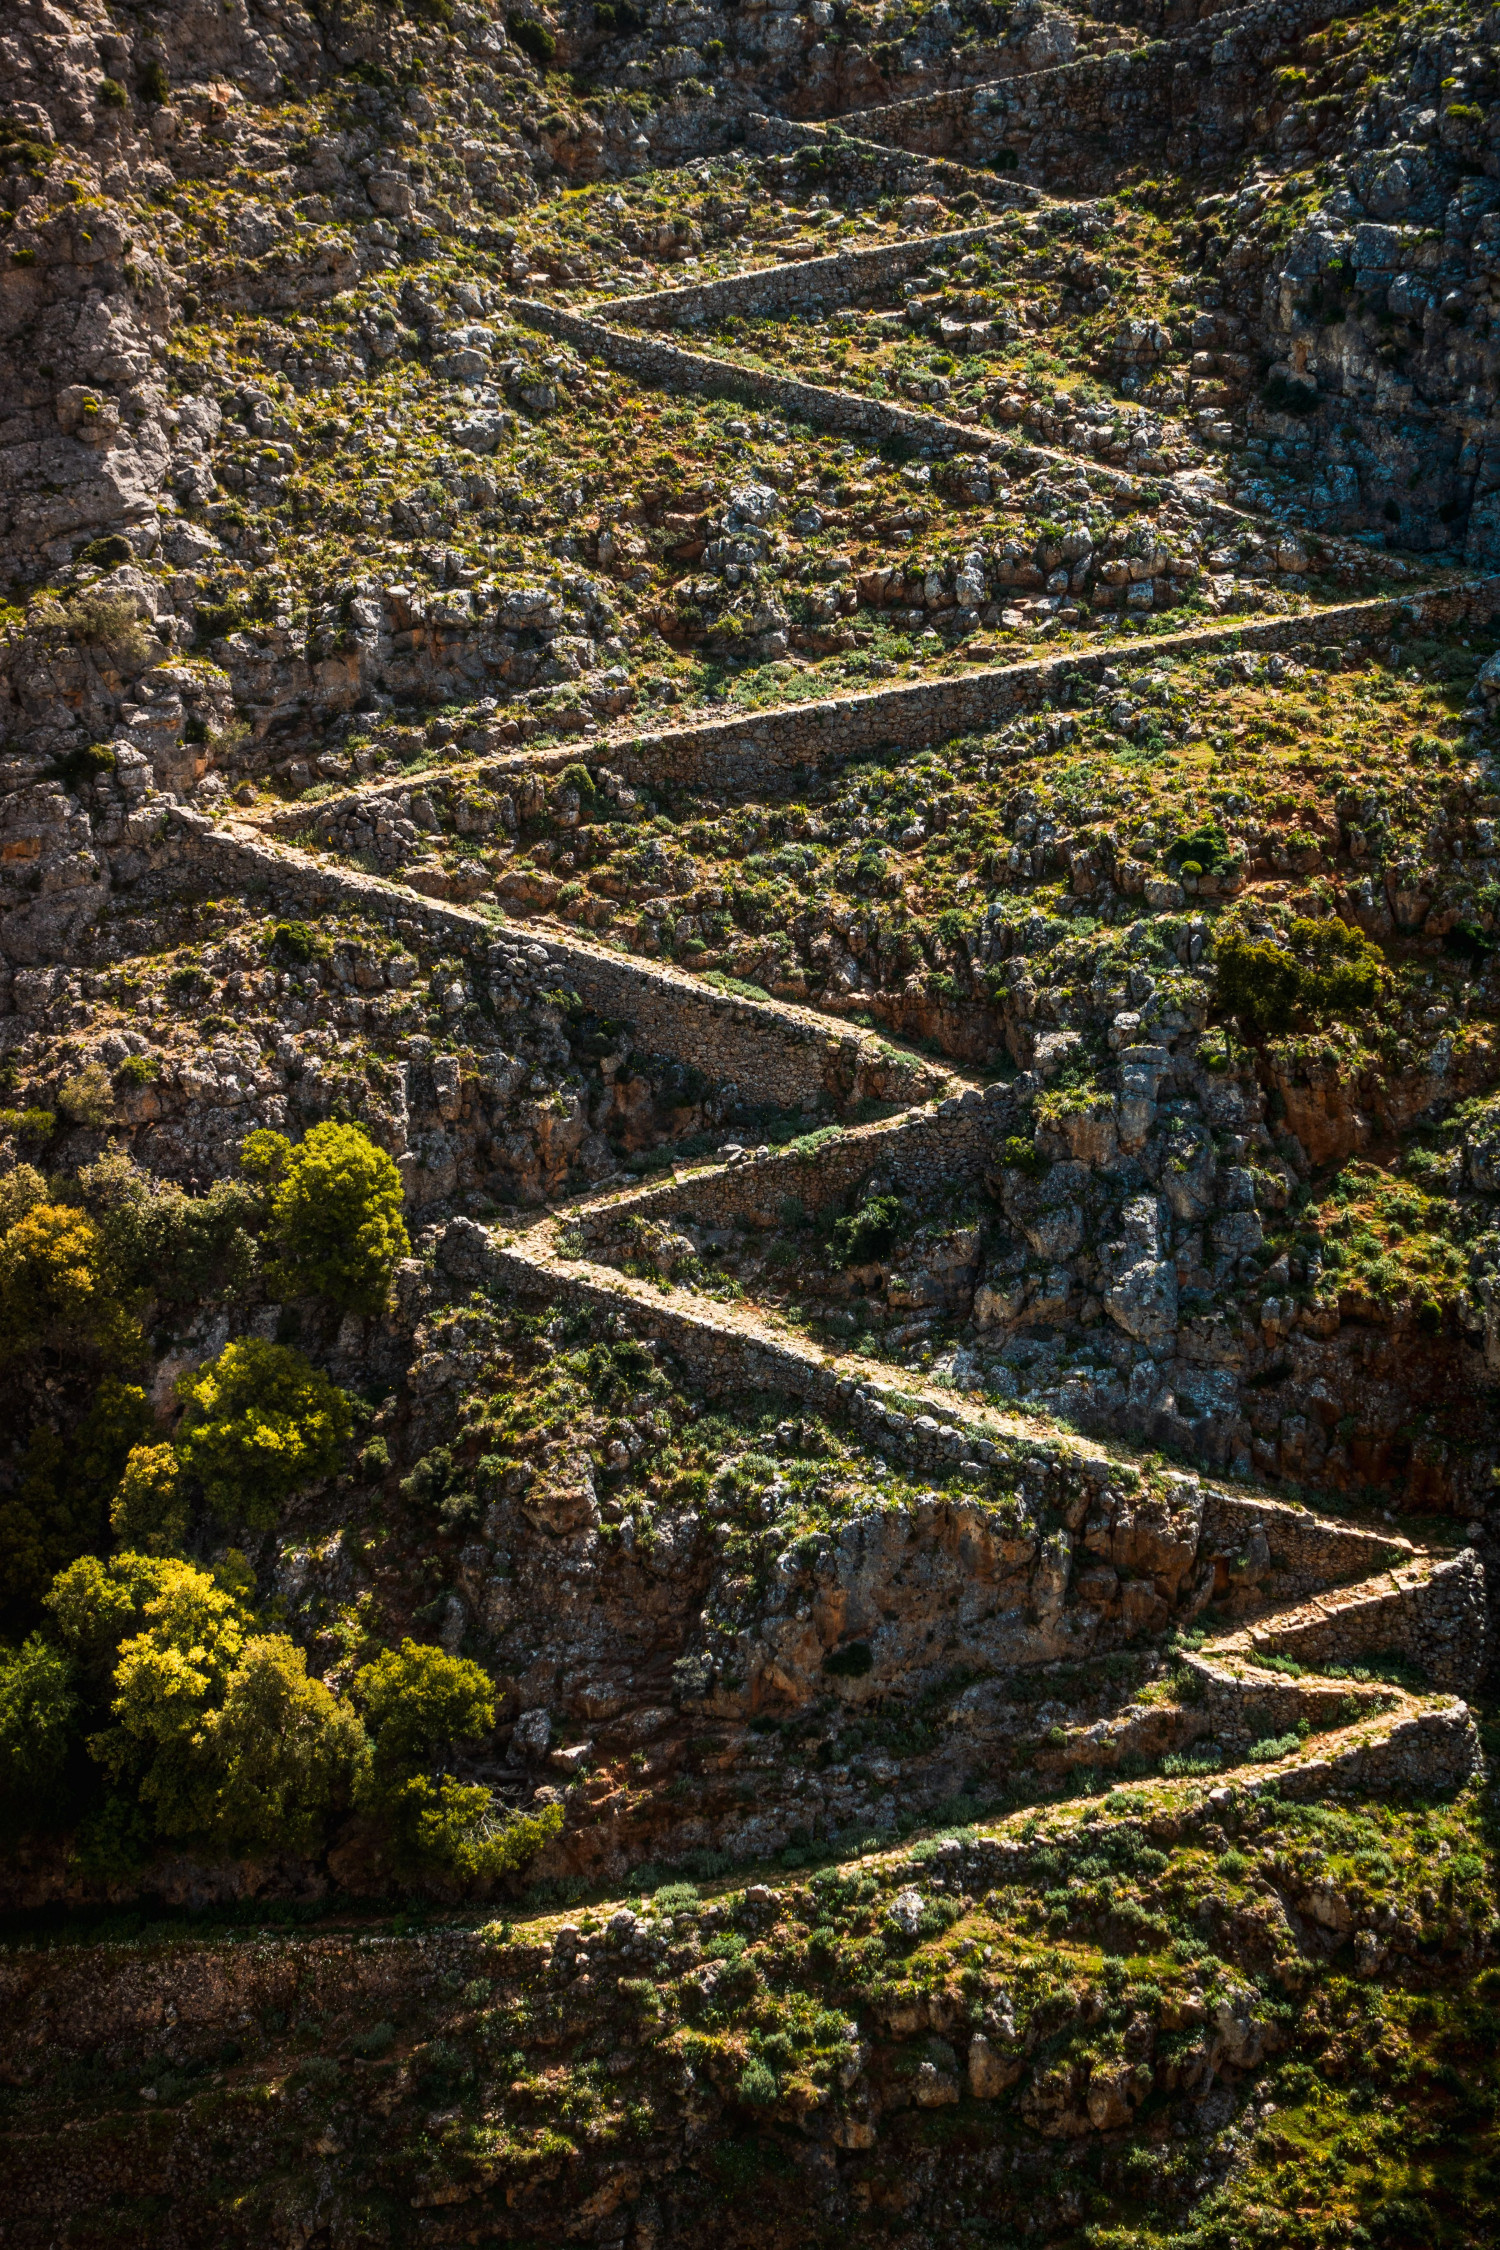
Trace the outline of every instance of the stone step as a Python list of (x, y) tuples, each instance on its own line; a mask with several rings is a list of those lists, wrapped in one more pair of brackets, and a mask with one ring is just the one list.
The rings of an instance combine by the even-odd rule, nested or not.
[(1437, 1687), (1471, 1692), (1484, 1671), (1488, 1618), (1483, 1570), (1472, 1548), (1440, 1559), (1425, 1556), (1376, 1578), (1314, 1596), (1310, 1601), (1262, 1617), (1210, 1644), (1204, 1653), (1221, 1665), (1238, 1658), (1253, 1664), (1257, 1656), (1285, 1655), (1313, 1670), (1332, 1662), (1352, 1663), (1392, 1651), (1417, 1665)]

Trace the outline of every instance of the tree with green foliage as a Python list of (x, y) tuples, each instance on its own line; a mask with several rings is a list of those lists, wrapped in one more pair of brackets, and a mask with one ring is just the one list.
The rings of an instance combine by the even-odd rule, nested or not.
[(57, 1572), (78, 1555), (107, 1544), (109, 1502), (131, 1450), (150, 1428), (149, 1406), (143, 1389), (108, 1375), (98, 1382), (91, 1403), (68, 1435), (44, 1418), (36, 1422), (21, 1454), (14, 1483), (0, 1498), (0, 1609), (10, 1618), (30, 1617)]
[(1301, 918), (1292, 921), (1286, 945), (1249, 937), (1236, 927), (1220, 934), (1214, 951), (1219, 1009), (1236, 1020), (1246, 1035), (1283, 1033), (1299, 1025), (1345, 1020), (1376, 1005), (1389, 978), (1382, 955), (1363, 932), (1335, 918), (1323, 921)]
[(12, 1225), (34, 1207), (48, 1201), (46, 1181), (35, 1167), (25, 1163), (14, 1165), (9, 1172), (0, 1177), (0, 1235), (7, 1233)]
[(270, 1187), (270, 1231), (280, 1253), (279, 1285), (294, 1294), (320, 1294), (344, 1311), (373, 1316), (383, 1310), (396, 1264), (409, 1254), (400, 1175), (391, 1157), (356, 1126), (328, 1121), (313, 1128), (295, 1148), (281, 1135), (261, 1130), (247, 1137), (240, 1160), (248, 1176)]
[(494, 1727), (494, 1687), (482, 1667), (432, 1644), (420, 1644), (406, 1637), (398, 1650), (387, 1650), (355, 1675), (354, 1691), (374, 1740), (372, 1780), (377, 1789), (433, 1769), (450, 1754), (455, 1741), (485, 1735)]
[(123, 1303), (99, 1228), (85, 1214), (53, 1203), (38, 1203), (25, 1210), (0, 1236), (0, 1361), (27, 1356), (89, 1354), (111, 1366), (127, 1364), (141, 1357), (144, 1341), (131, 1309)]
[(316, 1850), (336, 1816), (349, 1808), (369, 1760), (365, 1733), (356, 1711), (307, 1673), (306, 1656), (285, 1635), (257, 1633), (249, 1604), (252, 1582), (241, 1557), (212, 1573), (175, 1558), (148, 1558), (128, 1553), (111, 1558), (83, 1557), (60, 1576), (47, 1602), (61, 1647), (55, 1657), (104, 1723), (88, 1745), (110, 1776), (145, 1807), (157, 1835), (238, 1850)]
[(170, 1554), (179, 1549), (187, 1533), (188, 1509), (181, 1463), (170, 1444), (138, 1445), (131, 1450), (110, 1508), (110, 1525), (121, 1548), (148, 1554)]
[(67, 1653), (43, 1635), (35, 1632), (17, 1649), (0, 1648), (0, 1807), (16, 1820), (34, 1820), (56, 1806), (57, 1794), (73, 1743), (80, 1706), (74, 1679), (74, 1666)]
[(125, 1151), (114, 1145), (78, 1175), (77, 1191), (87, 1214), (95, 1223), (122, 1288), (148, 1290), (152, 1296), (179, 1303), (241, 1295), (256, 1275), (260, 1254), (256, 1237), (268, 1217), (266, 1191), (248, 1180), (217, 1180), (206, 1195), (191, 1195), (172, 1182), (153, 1180)]
[(213, 1363), (178, 1377), (177, 1392), (187, 1405), (174, 1443), (183, 1468), (201, 1481), (208, 1504), (223, 1522), (272, 1529), (286, 1500), (300, 1487), (336, 1471), (354, 1428), (349, 1397), (293, 1348), (249, 1337), (226, 1346)]
[(537, 1815), (513, 1815), (496, 1805), (490, 1791), (440, 1770), (457, 1741), (487, 1733), (494, 1724), (494, 1690), (488, 1675), (475, 1663), (408, 1638), (359, 1671), (353, 1686), (374, 1741), (364, 1794), (367, 1805), (385, 1816), (414, 1862), (439, 1865), (468, 1881), (489, 1881), (526, 1863), (561, 1826), (561, 1808), (545, 1807)]
[(320, 1846), (331, 1820), (350, 1806), (369, 1759), (367, 1738), (357, 1713), (307, 1672), (306, 1654), (284, 1635), (259, 1635), (247, 1641), (227, 1681), (222, 1705), (206, 1717), (201, 1728), (204, 1758), (218, 1799), (212, 1825), (217, 1839), (231, 1849), (279, 1848), (307, 1852)]
[(178, 1565), (174, 1561), (127, 1551), (111, 1556), (81, 1555), (57, 1575), (43, 1605), (60, 1640), (78, 1664), (83, 1678), (102, 1696), (111, 1677), (121, 1644), (142, 1627), (147, 1603), (163, 1590)]
[(122, 1643), (114, 1670), (110, 1726), (90, 1744), (114, 1779), (133, 1780), (161, 1835), (178, 1838), (210, 1833), (220, 1810), (215, 1765), (208, 1753), (203, 1721), (221, 1703), (250, 1636), (251, 1620), (241, 1596), (192, 1564), (168, 1560), (161, 1565), (158, 1588), (144, 1603), (142, 1630)]
[(514, 1813), (498, 1803), (487, 1788), (446, 1776), (414, 1776), (385, 1797), (384, 1806), (415, 1860), (445, 1868), (469, 1883), (489, 1882), (524, 1867), (563, 1826), (562, 1807), (549, 1804), (530, 1814)]

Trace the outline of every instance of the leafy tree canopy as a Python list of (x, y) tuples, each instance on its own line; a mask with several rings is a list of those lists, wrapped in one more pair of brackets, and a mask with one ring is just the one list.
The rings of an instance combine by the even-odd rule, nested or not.
[(494, 1689), (488, 1676), (479, 1665), (430, 1644), (420, 1644), (407, 1637), (398, 1650), (388, 1650), (356, 1674), (355, 1690), (374, 1738), (374, 1780), (380, 1788), (428, 1771), (450, 1751), (455, 1740), (485, 1735), (494, 1725)]
[(262, 1130), (249, 1136), (241, 1153), (246, 1174), (271, 1185), (271, 1231), (281, 1255), (280, 1282), (292, 1292), (322, 1295), (345, 1311), (371, 1316), (383, 1309), (396, 1263), (409, 1254), (400, 1175), (391, 1157), (356, 1126), (329, 1121), (314, 1127), (295, 1148), (281, 1135)]
[(250, 1337), (227, 1345), (213, 1363), (179, 1377), (177, 1391), (187, 1404), (175, 1443), (183, 1468), (201, 1480), (209, 1505), (223, 1521), (269, 1530), (289, 1496), (302, 1485), (335, 1472), (353, 1430), (349, 1397), (292, 1348)]
[(40, 1634), (33, 1634), (17, 1649), (0, 1648), (0, 1806), (20, 1816), (43, 1814), (64, 1773), (79, 1709), (72, 1662), (67, 1653)]

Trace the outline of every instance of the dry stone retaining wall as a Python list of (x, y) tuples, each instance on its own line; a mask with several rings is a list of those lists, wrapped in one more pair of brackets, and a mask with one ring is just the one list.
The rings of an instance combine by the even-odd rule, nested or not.
[(1269, 63), (1288, 45), (1339, 15), (1358, 15), (1362, 7), (1337, 8), (1325, 0), (1275, 0), (1275, 4), (1215, 17), (1169, 40), (1070, 62), (1024, 76), (912, 99), (849, 115), (848, 128), (864, 137), (980, 164), (1006, 149), (1034, 161), (1043, 135), (1043, 154), (1065, 159), (1070, 189), (1108, 187), (1119, 164), (1163, 159), (1177, 169), (1224, 158), (1246, 144), (1266, 93)]
[(8, 1953), (0, 1962), (0, 2010), (8, 2026), (12, 2061), (47, 2050), (69, 2052), (170, 2033), (175, 2041), (190, 2042), (199, 2034), (218, 2040), (246, 2011), (258, 2017), (273, 2009), (336, 2013), (358, 2004), (378, 2009), (411, 1993), (439, 1989), (457, 1958), (474, 1974), (476, 1949), (487, 1949), (484, 1938), (465, 1931), (423, 1937), (305, 1936), (294, 1942), (253, 1938), (152, 1948), (76, 1948)]
[(518, 318), (633, 378), (683, 392), (745, 400), (800, 421), (879, 443), (898, 437), (917, 443), (987, 453), (1013, 442), (1013, 438), (870, 398), (771, 374), (615, 328), (584, 314), (533, 299), (522, 299), (512, 308)]
[(1252, 1661), (1255, 1650), (1287, 1655), (1312, 1667), (1331, 1661), (1350, 1661), (1369, 1654), (1395, 1652), (1412, 1660), (1439, 1686), (1460, 1689), (1475, 1685), (1484, 1668), (1488, 1623), (1483, 1569), (1471, 1548), (1434, 1566), (1426, 1577), (1413, 1581), (1411, 1573), (1316, 1603), (1290, 1615), (1251, 1623), (1242, 1637)]
[(1015, 1128), (1018, 1113), (1013, 1088), (994, 1086), (982, 1098), (976, 1090), (943, 1103), (941, 1114), (923, 1112), (886, 1123), (853, 1129), (802, 1154), (794, 1149), (655, 1187), (592, 1210), (584, 1222), (585, 1240), (594, 1240), (615, 1230), (626, 1217), (658, 1222), (683, 1217), (711, 1226), (742, 1219), (766, 1226), (779, 1224), (783, 1202), (792, 1197), (808, 1214), (828, 1211), (876, 1175), (895, 1192), (927, 1197), (940, 1189), (979, 1180), (998, 1157), (1000, 1141)]
[(1273, 1787), (1278, 1795), (1308, 1801), (1340, 1793), (1378, 1794), (1396, 1790), (1440, 1795), (1461, 1788), (1480, 1762), (1477, 1727), (1467, 1705), (1455, 1698), (1452, 1702), (1404, 1713), (1363, 1740), (1355, 1740), (1325, 1755), (1270, 1769), (1266, 1776), (1245, 1784), (1244, 1793), (1253, 1797)]
[(1263, 1529), (1270, 1547), (1274, 1573), (1290, 1594), (1361, 1578), (1415, 1560), (1417, 1551), (1406, 1538), (1333, 1523), (1290, 1505), (1207, 1488), (1203, 1532), (1213, 1551), (1227, 1555), (1241, 1548), (1254, 1530)]
[[(593, 1011), (628, 1022), (643, 1049), (691, 1060), (707, 1077), (736, 1085), (741, 1101), (784, 1108), (815, 1108), (829, 1098), (841, 1106), (867, 1098), (921, 1098), (947, 1085), (946, 1074), (810, 1012), (720, 993), (692, 978), (556, 936), (527, 933), (528, 960)], [(427, 898), (349, 868), (328, 864), (238, 830), (219, 830), (179, 812), (181, 862), (211, 889), (263, 891), (282, 909), (312, 914), (343, 906), (376, 921), (400, 918), (417, 925), (438, 942), (468, 953), (514, 933), (477, 913)]]
[(973, 194), (997, 208), (1035, 207), (1039, 192), (1026, 184), (948, 159), (848, 131), (842, 118), (829, 124), (753, 115), (746, 122), (745, 147), (758, 153), (794, 156), (807, 149), (824, 152), (837, 163), (840, 185), (847, 181), (867, 195), (891, 196), (925, 192), (950, 197)]
[(417, 787), (440, 787), (448, 780), (496, 784), (527, 773), (554, 774), (580, 759), (606, 766), (634, 786), (676, 785), (750, 794), (893, 746), (913, 751), (1053, 705), (1070, 677), (1093, 684), (1108, 666), (1120, 672), (1152, 666), (1160, 660), (1247, 649), (1270, 652), (1343, 645), (1388, 634), (1399, 624), (1484, 626), (1500, 611), (1500, 575), (1421, 593), (1394, 594), (1296, 616), (1245, 620), (1004, 664), (957, 679), (915, 682), (665, 731), (529, 752), (510, 752), (415, 776), (408, 774), (308, 806), (293, 804), (270, 816), (264, 827), (271, 834), (330, 834), (356, 802), (376, 803)]
[(860, 296), (879, 292), (925, 266), (932, 257), (958, 253), (991, 240), (997, 231), (993, 221), (973, 227), (759, 269), (711, 281), (612, 299), (608, 308), (612, 320), (657, 327), (692, 324), (733, 314), (752, 317), (810, 306), (826, 308), (847, 305)]

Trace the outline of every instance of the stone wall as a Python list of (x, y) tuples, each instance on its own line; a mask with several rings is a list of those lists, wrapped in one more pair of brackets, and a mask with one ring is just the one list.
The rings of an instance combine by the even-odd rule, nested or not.
[(480, 1972), (490, 1951), (483, 1936), (468, 1931), (409, 1937), (305, 1935), (293, 1941), (260, 1937), (157, 1945), (10, 1951), (0, 1961), (0, 2009), (8, 2028), (7, 2043), (14, 2063), (49, 2052), (92, 2052), (98, 2045), (168, 2036), (189, 2053), (199, 2039), (222, 2040), (228, 2027), (271, 2010), (336, 2013), (358, 2003), (377, 2014), (406, 1995), (444, 1989), (444, 1980), (457, 1960), (470, 1976)]
[(820, 177), (834, 170), (838, 182), (869, 196), (903, 196), (922, 192), (950, 198), (972, 193), (994, 207), (1007, 208), (1031, 204), (1036, 191), (1013, 179), (916, 150), (908, 150), (879, 139), (850, 134), (841, 120), (832, 125), (753, 115), (746, 121), (745, 146), (761, 153), (796, 157), (806, 152), (829, 160)]
[(1415, 1581), (1409, 1571), (1401, 1579), (1359, 1589), (1358, 1598), (1315, 1604), (1291, 1616), (1249, 1625), (1245, 1637), (1252, 1648), (1287, 1655), (1312, 1667), (1331, 1661), (1357, 1661), (1361, 1656), (1394, 1651), (1415, 1663), (1438, 1687), (1471, 1689), (1482, 1676), (1486, 1659), (1488, 1624), (1484, 1572), (1472, 1549), (1465, 1549)]
[(1289, 1597), (1343, 1582), (1351, 1582), (1415, 1560), (1417, 1551), (1406, 1538), (1330, 1522), (1291, 1505), (1207, 1488), (1204, 1515), (1205, 1552), (1227, 1557), (1242, 1548), (1255, 1529), (1263, 1529), (1270, 1547), (1272, 1573)]
[(989, 453), (1013, 442), (1010, 436), (945, 420), (927, 410), (918, 411), (741, 366), (618, 329), (567, 308), (532, 299), (518, 299), (511, 309), (518, 318), (633, 378), (688, 393), (745, 400), (804, 423), (881, 443), (897, 437), (922, 445)]
[(771, 266), (715, 280), (612, 299), (608, 308), (611, 320), (659, 328), (703, 323), (733, 314), (752, 317), (812, 307), (825, 311), (883, 291), (924, 267), (932, 257), (954, 255), (992, 240), (997, 232), (992, 222), (978, 226)]
[[(451, 770), (463, 783), (499, 784), (528, 773), (555, 775), (581, 757), (647, 789), (667, 785), (752, 794), (896, 745), (914, 751), (1054, 705), (1070, 676), (1094, 683), (1107, 667), (1123, 673), (1168, 659), (1253, 648), (1268, 652), (1335, 645), (1387, 635), (1398, 625), (1485, 625), (1500, 609), (1500, 577), (1483, 577), (1437, 592), (1385, 596), (1297, 616), (1244, 620), (999, 665), (956, 679), (917, 682), (647, 734), (478, 759)], [(355, 801), (375, 803), (416, 787), (441, 787), (446, 776), (441, 770), (399, 777), (311, 805), (292, 804), (268, 818), (269, 833), (329, 835)]]
[(1462, 1787), (1479, 1765), (1480, 1747), (1477, 1729), (1468, 1705), (1456, 1700), (1401, 1715), (1365, 1740), (1356, 1740), (1322, 1755), (1270, 1770), (1264, 1782), (1249, 1782), (1244, 1793), (1251, 1796), (1274, 1785), (1277, 1795), (1304, 1801), (1336, 1794), (1412, 1791), (1425, 1795), (1447, 1793)]
[[(1154, 635), (1135, 643), (1116, 640), (1044, 659), (1025, 660), (946, 680), (922, 681), (716, 721), (667, 733), (620, 738), (608, 743), (605, 761), (633, 785), (673, 784), (750, 792), (781, 776), (824, 768), (898, 744), (910, 750), (993, 728), (1056, 700), (1069, 676), (1095, 683), (1107, 667), (1121, 671), (1223, 650), (1288, 651), (1388, 636), (1397, 625), (1482, 626), (1500, 612), (1500, 576), (1485, 576), (1426, 593), (1383, 596), (1305, 615), (1262, 619)], [(648, 342), (648, 350), (672, 349)]]
[(596, 1242), (616, 1229), (626, 1217), (654, 1221), (687, 1219), (714, 1226), (741, 1220), (767, 1227), (780, 1223), (782, 1204), (792, 1198), (810, 1215), (838, 1206), (876, 1174), (894, 1192), (927, 1198), (942, 1188), (979, 1180), (998, 1157), (1000, 1141), (1016, 1128), (1017, 1109), (1011, 1088), (994, 1086), (981, 1098), (976, 1091), (943, 1103), (941, 1113), (921, 1112), (906, 1118), (851, 1130), (805, 1154), (791, 1150), (647, 1189), (592, 1211), (584, 1225), (585, 1241)]
[[(945, 1073), (810, 1011), (718, 993), (689, 976), (557, 936), (527, 933), (527, 956), (532, 968), (596, 1012), (628, 1023), (643, 1050), (688, 1059), (711, 1080), (735, 1084), (741, 1103), (788, 1108), (851, 1104), (863, 1099), (923, 1098), (947, 1083)], [(509, 929), (474, 911), (425, 898), (382, 880), (262, 840), (242, 830), (216, 830), (199, 816), (177, 813), (180, 870), (212, 891), (263, 892), (279, 911), (311, 915), (344, 906), (372, 920), (412, 922), (437, 942), (465, 954), (486, 949)]]
[(1298, 1679), (1266, 1672), (1245, 1674), (1222, 1666), (1211, 1657), (1183, 1654), (1177, 1660), (1196, 1683), (1192, 1708), (1203, 1715), (1205, 1734), (1245, 1735), (1252, 1741), (1285, 1734), (1305, 1719), (1313, 1730), (1326, 1730), (1350, 1724), (1352, 1716), (1377, 1716), (1399, 1697), (1399, 1692), (1373, 1683), (1335, 1682), (1314, 1678)]
[(1169, 40), (1059, 65), (1028, 76), (921, 97), (849, 116), (850, 130), (872, 139), (983, 165), (1007, 149), (1032, 171), (1074, 192), (1098, 192), (1110, 185), (1120, 165), (1160, 162), (1178, 170), (1223, 161), (1259, 137), (1254, 120), (1268, 96), (1270, 63), (1289, 45), (1337, 16), (1358, 15), (1361, 7), (1338, 8), (1326, 0), (1273, 0), (1273, 4), (1217, 16)]

